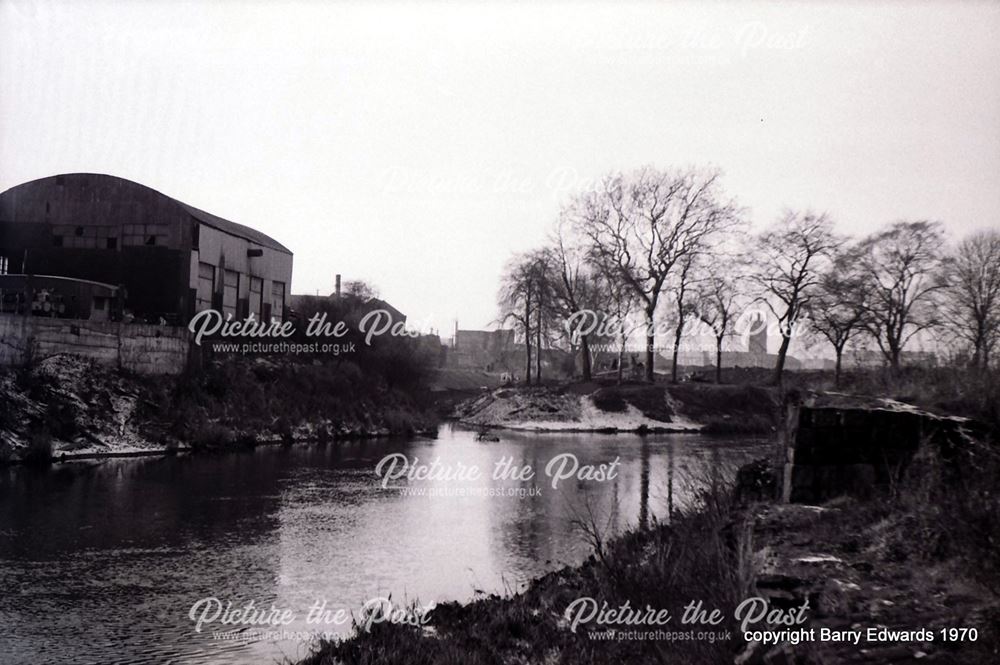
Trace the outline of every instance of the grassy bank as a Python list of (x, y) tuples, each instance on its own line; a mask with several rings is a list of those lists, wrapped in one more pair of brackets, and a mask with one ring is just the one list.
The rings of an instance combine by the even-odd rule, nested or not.
[[(904, 366), (898, 371), (880, 367), (844, 370), (838, 386), (833, 370), (789, 370), (784, 373), (784, 390), (829, 391), (891, 399), (911, 404), (939, 414), (954, 415), (972, 418), (1000, 430), (1000, 370), (995, 369), (986, 370), (946, 366)], [(759, 386), (766, 389), (773, 378), (773, 370), (769, 368), (724, 368), (722, 374), (723, 385), (736, 386)], [(714, 381), (715, 368), (686, 368), (684, 372), (696, 378), (693, 383), (680, 385), (706, 385)]]

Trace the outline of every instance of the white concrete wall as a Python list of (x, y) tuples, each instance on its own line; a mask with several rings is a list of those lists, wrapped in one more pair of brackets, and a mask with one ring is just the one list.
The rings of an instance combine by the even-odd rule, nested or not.
[(186, 366), (189, 346), (189, 332), (183, 328), (149, 325), (48, 318), (0, 314), (0, 366), (16, 366), (63, 353), (89, 358), (101, 363), (141, 374), (180, 374)]

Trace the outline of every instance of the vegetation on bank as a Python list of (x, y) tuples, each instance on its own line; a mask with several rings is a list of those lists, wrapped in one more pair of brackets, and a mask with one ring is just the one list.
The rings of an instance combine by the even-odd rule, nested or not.
[(46, 463), (62, 456), (136, 453), (178, 449), (226, 449), (270, 441), (327, 440), (335, 438), (404, 435), (433, 430), (439, 419), (425, 393), (413, 387), (389, 386), (377, 375), (364, 373), (355, 363), (345, 362), (335, 366), (257, 358), (230, 358), (213, 361), (198, 371), (179, 377), (142, 377), (129, 375), (88, 360), (70, 356), (55, 356), (28, 368), (18, 368), (0, 372), (0, 462)]
[(200, 371), (183, 377), (175, 383), (155, 383), (149, 386), (144, 411), (151, 431), (166, 439), (184, 442), (195, 448), (218, 448), (233, 444), (251, 445), (256, 442), (279, 438), (285, 441), (385, 435), (407, 435), (432, 430), (438, 422), (432, 406), (414, 386), (388, 386), (381, 376), (363, 370), (357, 363), (346, 361), (334, 364), (311, 364), (260, 358), (213, 361)]
[(297, 337), (288, 341), (304, 347), (317, 341), (305, 336), (305, 321), (314, 315), (326, 315), (328, 321), (347, 323), (347, 334), (337, 339), (340, 349), (354, 349), (348, 353), (324, 355), (319, 353), (257, 356), (233, 354), (211, 356), (210, 344), (203, 345), (201, 361), (180, 377), (132, 375), (83, 358), (67, 355), (32, 360), (29, 366), (0, 371), (0, 461), (46, 462), (63, 454), (99, 454), (163, 450), (175, 448), (212, 449), (252, 445), (261, 442), (411, 434), (435, 429), (438, 419), (429, 392), (437, 359), (436, 350), (422, 346), (419, 339), (408, 335), (383, 335), (366, 344), (357, 323), (374, 306), (362, 297), (350, 295), (337, 299), (316, 299), (298, 312)]
[[(995, 431), (1000, 431), (1000, 370), (953, 367), (949, 366), (937, 367), (908, 366), (896, 371), (876, 369), (846, 371), (841, 378), (839, 391), (852, 394), (889, 398), (914, 405), (942, 415), (955, 415), (974, 419), (988, 426)], [(789, 385), (817, 390), (834, 390), (834, 378), (832, 372), (799, 372), (789, 374)]]
[[(645, 417), (667, 427), (680, 421), (696, 423), (704, 433), (770, 433), (776, 429), (783, 394), (790, 390), (830, 391), (897, 400), (943, 415), (956, 415), (974, 419), (1000, 432), (1000, 371), (993, 369), (911, 366), (896, 371), (886, 368), (844, 370), (838, 380), (831, 370), (789, 371), (781, 389), (769, 385), (772, 371), (764, 368), (725, 368), (721, 374), (722, 383), (715, 383), (715, 368), (687, 369), (693, 380), (676, 383), (661, 382), (653, 384), (633, 382), (617, 383), (612, 380), (526, 386), (505, 387), (489, 393), (475, 392), (455, 407), (455, 416), (471, 425), (531, 427), (531, 421), (574, 421), (581, 412), (578, 402), (587, 398), (600, 413), (623, 414), (632, 407)], [(615, 429), (610, 425), (606, 428), (594, 426), (590, 429)]]

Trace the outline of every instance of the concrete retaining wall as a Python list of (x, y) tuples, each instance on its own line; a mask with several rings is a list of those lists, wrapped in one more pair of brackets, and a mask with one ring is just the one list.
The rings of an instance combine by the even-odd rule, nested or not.
[(189, 332), (183, 328), (149, 325), (48, 318), (14, 315), (0, 315), (0, 366), (18, 366), (62, 353), (80, 356), (140, 374), (179, 374), (187, 367), (189, 348)]
[(791, 400), (786, 404), (786, 420), (780, 445), (783, 465), (782, 495), (785, 502), (821, 502), (840, 495), (866, 496), (877, 490), (890, 488), (902, 479), (921, 446), (934, 446), (947, 457), (950, 449), (963, 441), (964, 429), (971, 426), (966, 419), (942, 417), (900, 403), (859, 398), (853, 401), (845, 396), (819, 395), (799, 401)]

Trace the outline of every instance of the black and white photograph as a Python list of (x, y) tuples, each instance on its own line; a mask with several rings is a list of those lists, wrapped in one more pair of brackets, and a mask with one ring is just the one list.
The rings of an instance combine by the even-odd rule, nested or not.
[(625, 0), (620, 2), (548, 0), (0, 0), (0, 665), (994, 665), (1000, 662), (1000, 3), (995, 0)]

